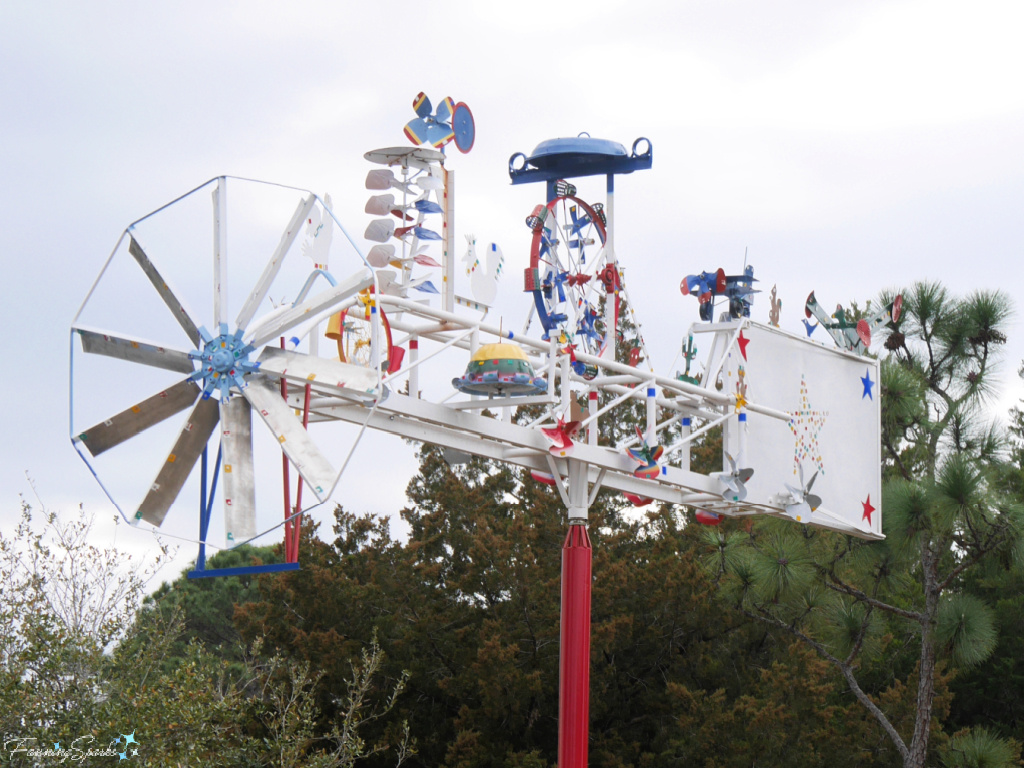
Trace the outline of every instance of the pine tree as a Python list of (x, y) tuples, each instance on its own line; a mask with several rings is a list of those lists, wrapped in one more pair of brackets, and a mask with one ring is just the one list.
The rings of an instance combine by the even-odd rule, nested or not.
[[(882, 365), (884, 485), (883, 496), (885, 541), (873, 543), (773, 521), (758, 522), (745, 537), (716, 538), (713, 568), (746, 614), (801, 639), (838, 670), (852, 693), (882, 726), (906, 768), (921, 768), (938, 752), (954, 765), (953, 743), (946, 744), (938, 722), (945, 700), (946, 668), (967, 669), (984, 661), (995, 647), (997, 636), (991, 608), (964, 588), (965, 579), (980, 563), (992, 563), (1007, 555), (1019, 540), (1022, 519), (1014, 473), (1007, 463), (999, 430), (982, 424), (982, 409), (993, 390), (992, 371), (1010, 310), (1008, 298), (998, 292), (980, 292), (958, 299), (936, 283), (917, 283), (903, 293), (902, 320), (884, 343), (887, 353)], [(914, 694), (908, 718), (898, 704), (901, 690)], [(887, 688), (881, 669), (895, 673)], [(1001, 747), (990, 752), (993, 759), (1008, 752)], [(976, 747), (995, 742), (978, 738)]]

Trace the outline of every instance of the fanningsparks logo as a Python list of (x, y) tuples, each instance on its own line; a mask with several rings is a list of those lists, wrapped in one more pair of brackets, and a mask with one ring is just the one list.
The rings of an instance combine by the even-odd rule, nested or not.
[(134, 729), (131, 734), (120, 734), (108, 743), (105, 748), (96, 746), (96, 737), (92, 735), (81, 736), (64, 745), (60, 742), (41, 743), (35, 738), (9, 738), (4, 741), (3, 750), (12, 761), (18, 756), (38, 761), (53, 761), (59, 763), (71, 762), (77, 763), (94, 758), (113, 758), (118, 762), (140, 756)]

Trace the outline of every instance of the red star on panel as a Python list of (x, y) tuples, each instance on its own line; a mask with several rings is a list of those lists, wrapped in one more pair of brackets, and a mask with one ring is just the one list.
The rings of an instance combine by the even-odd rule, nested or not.
[(747, 359), (746, 348), (750, 341), (750, 339), (745, 339), (741, 330), (738, 339), (738, 344), (742, 355), (745, 361)]
[(870, 526), (872, 523), (871, 514), (877, 509), (870, 504), (870, 495), (868, 495), (867, 500), (868, 501), (862, 502), (863, 507), (863, 511), (862, 520), (866, 519)]

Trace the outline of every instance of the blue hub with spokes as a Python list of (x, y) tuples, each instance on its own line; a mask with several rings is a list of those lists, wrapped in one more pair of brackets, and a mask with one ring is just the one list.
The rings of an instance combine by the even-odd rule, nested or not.
[(191, 375), (191, 379), (202, 384), (203, 399), (208, 398), (218, 390), (221, 402), (230, 399), (232, 386), (242, 389), (246, 386), (245, 377), (259, 368), (260, 363), (250, 361), (249, 356), (254, 350), (253, 346), (242, 341), (243, 332), (241, 328), (231, 334), (226, 323), (220, 323), (220, 334), (214, 338), (205, 327), (198, 328), (203, 344), (202, 350), (193, 350), (188, 353), (191, 358), (199, 361), (200, 367)]

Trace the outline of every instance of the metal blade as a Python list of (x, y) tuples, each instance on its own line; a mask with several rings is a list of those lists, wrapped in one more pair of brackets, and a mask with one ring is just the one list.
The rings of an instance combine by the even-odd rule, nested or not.
[(195, 402), (200, 392), (199, 386), (189, 378), (173, 386), (90, 428), (79, 434), (76, 439), (80, 440), (94, 457), (142, 432), (146, 429), (186, 409)]
[(90, 354), (100, 354), (135, 363), (139, 363), (190, 375), (196, 369), (193, 361), (185, 351), (166, 348), (149, 343), (76, 327), (75, 331), (81, 338), (83, 351)]
[(365, 367), (268, 346), (263, 349), (259, 358), (260, 371), (279, 378), (283, 377), (291, 383), (303, 386), (308, 383), (319, 393), (329, 395), (350, 394), (373, 394), (376, 390), (378, 378), (373, 370)]
[(177, 497), (213, 432), (219, 418), (218, 401), (200, 398), (193, 408), (171, 451), (135, 515), (135, 519), (141, 519), (156, 526), (160, 526), (168, 510)]
[(269, 341), (280, 336), (289, 329), (305, 321), (310, 320), (323, 311), (327, 310), (359, 292), (373, 285), (372, 273), (368, 269), (364, 269), (344, 282), (340, 282), (335, 286), (283, 312), (258, 330), (251, 341), (254, 347), (258, 348)]
[(227, 546), (231, 547), (254, 537), (256, 532), (255, 482), (251, 423), (252, 413), (250, 403), (245, 398), (233, 397), (228, 401), (220, 404), (225, 528)]
[(130, 236), (129, 251), (143, 270), (167, 306), (170, 308), (176, 319), (196, 348), (200, 348), (200, 336), (198, 328), (172, 290), (153, 264), (134, 236)]
[(330, 496), (338, 477), (338, 473), (320, 452), (293, 411), (282, 398), (272, 379), (268, 377), (252, 377), (249, 385), (242, 392), (276, 437), (288, 459), (295, 467), (319, 501), (323, 501)]
[(214, 322), (217, 327), (226, 320), (227, 294), (227, 213), (226, 190), (227, 182), (226, 178), (220, 177), (212, 194), (214, 214)]
[(245, 329), (251, 321), (257, 310), (264, 300), (271, 285), (281, 267), (285, 255), (291, 247), (303, 224), (309, 215), (315, 201), (315, 196), (311, 194), (300, 202), (257, 284), (243, 306), (236, 321), (236, 328)]

